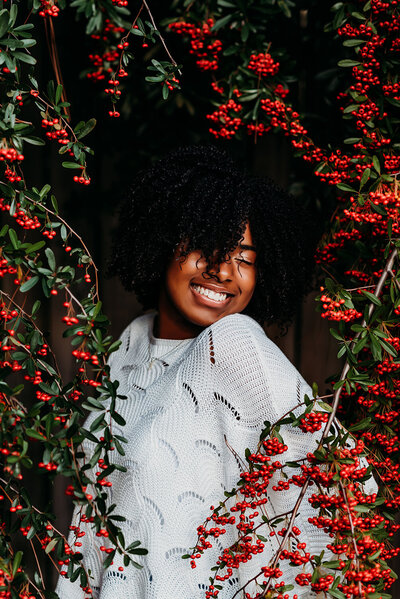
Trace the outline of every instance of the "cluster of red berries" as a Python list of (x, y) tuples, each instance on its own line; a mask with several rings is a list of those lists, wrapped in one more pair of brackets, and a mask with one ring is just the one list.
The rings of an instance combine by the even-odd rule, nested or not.
[(16, 173), (16, 172), (13, 168), (7, 167), (6, 168), (4, 174), (7, 179), (12, 183), (21, 181), (22, 179), (22, 177)]
[(59, 8), (56, 4), (55, 0), (40, 0), (41, 2), (41, 7), (39, 11), (39, 15), (42, 17), (57, 17), (59, 13)]
[(215, 35), (211, 30), (214, 24), (213, 18), (209, 18), (203, 23), (198, 25), (188, 22), (180, 21), (169, 24), (169, 28), (178, 35), (186, 36), (190, 38), (190, 53), (196, 57), (196, 64), (199, 69), (206, 71), (217, 71), (219, 56), (222, 50), (222, 43), (218, 38), (212, 39)]
[(96, 354), (92, 354), (89, 352), (84, 352), (86, 351), (76, 349), (72, 351), (72, 355), (79, 360), (86, 361), (91, 361), (92, 365), (98, 366), (99, 364), (99, 359), (97, 355)]
[(305, 414), (305, 417), (300, 420), (299, 428), (305, 433), (310, 432), (316, 432), (321, 430), (323, 424), (327, 422), (329, 417), (329, 414), (325, 412), (312, 412)]
[(113, 50), (106, 50), (102, 55), (98, 54), (89, 54), (89, 59), (92, 63), (95, 68), (87, 73), (87, 78), (96, 81), (101, 81), (110, 76), (113, 72), (113, 65), (117, 66), (117, 62), (119, 58), (119, 52), (115, 49)]
[[(7, 570), (0, 569), (0, 586), (6, 589), (10, 588), (14, 576), (18, 576), (22, 573), (22, 569), (20, 566), (16, 571), (13, 577)], [(19, 599), (36, 599), (35, 595), (29, 593), (29, 591), (21, 591), (19, 594)], [(0, 592), (0, 597), (3, 599), (9, 599), (11, 596), (11, 591), (4, 590)]]
[(24, 155), (19, 152), (14, 148), (3, 144), (1, 148), (0, 146), (0, 161), (10, 162), (23, 161), (24, 159)]
[(49, 128), (46, 132), (46, 136), (50, 139), (58, 141), (61, 145), (65, 145), (69, 142), (68, 133), (64, 126), (60, 123), (60, 119), (56, 117), (52, 119), (50, 118), (46, 118), (42, 119), (42, 127), (46, 129)]
[(241, 125), (243, 124), (242, 118), (238, 115), (242, 110), (242, 105), (238, 103), (235, 100), (231, 99), (226, 103), (220, 105), (219, 108), (212, 113), (207, 115), (207, 118), (213, 123), (214, 127), (209, 129), (209, 130), (216, 138), (221, 137), (228, 139), (233, 138)]
[(121, 95), (121, 91), (117, 89), (117, 88), (119, 84), (120, 83), (118, 79), (109, 79), (108, 84), (112, 87), (108, 88), (105, 88), (105, 93), (113, 96), (118, 97)]
[[(20, 204), (21, 203), (17, 202), (15, 212), (12, 214), (18, 224), (23, 228), (27, 230), (34, 230), (40, 227), (41, 225), (37, 217), (29, 214), (26, 209), (22, 209)], [(0, 211), (5, 211), (9, 212), (11, 207), (4, 198), (0, 198)]]
[(272, 76), (278, 73), (280, 66), (279, 62), (274, 61), (274, 60), (268, 52), (265, 53), (251, 54), (249, 63), (247, 68), (252, 71), (256, 73), (259, 77)]
[(322, 303), (322, 308), (321, 317), (333, 321), (338, 321), (351, 322), (362, 317), (362, 313), (353, 308), (345, 308), (346, 299), (342, 298), (331, 298), (325, 291), (325, 287), (319, 287), (322, 294), (319, 299)]
[[(85, 185), (89, 185), (91, 181), (91, 178), (88, 176), (87, 175), (85, 170), (83, 170), (82, 174), (80, 176), (76, 175), (73, 178), (74, 182), (81, 183), (79, 184)], [(84, 169), (85, 168), (83, 166), (82, 169)]]
[[(382, 186), (379, 191), (373, 191), (368, 194), (368, 200), (361, 206), (355, 197), (350, 197), (350, 203), (349, 208), (344, 209), (343, 214), (346, 218), (348, 222), (363, 223), (373, 224), (369, 234), (375, 237), (387, 237), (387, 232), (388, 220), (392, 219), (392, 232), (395, 236), (400, 234), (400, 225), (398, 216), (400, 205), (400, 197), (390, 187)], [(383, 208), (385, 212), (382, 214), (373, 208), (374, 206)]]
[(163, 83), (162, 81), (162, 85), (166, 85), (169, 90), (171, 91), (176, 88), (179, 84), (179, 80), (174, 76), (173, 75), (170, 79), (166, 79)]

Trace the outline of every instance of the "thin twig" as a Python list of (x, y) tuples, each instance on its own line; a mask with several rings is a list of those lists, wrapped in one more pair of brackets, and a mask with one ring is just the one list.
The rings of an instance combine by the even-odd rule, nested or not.
[(362, 290), (366, 289), (375, 288), (375, 285), (367, 285), (369, 286), (364, 286), (353, 288), (345, 289), (345, 291), (350, 292), (359, 291), (357, 290)]
[[(143, 3), (148, 13), (154, 28), (158, 33), (160, 39), (163, 45), (165, 50), (173, 65), (177, 67), (178, 66), (168, 49), (164, 39), (157, 27), (152, 14), (146, 0), (143, 0)], [(179, 76), (183, 74), (182, 73), (180, 69), (178, 69)]]
[(241, 462), (242, 464), (240, 467), (243, 473), (243, 465), (245, 469), (247, 466), (245, 460), (238, 455), (237, 453), (229, 443), (225, 434), (224, 435), (224, 440), (226, 445), (233, 455), (238, 463)]
[[(352, 542), (354, 549), (356, 562), (357, 572), (360, 572), (360, 559), (357, 545), (355, 537), (355, 532), (354, 525), (349, 504), (347, 498), (346, 491), (343, 484), (341, 480), (339, 480), (339, 483), (342, 493), (346, 506), (346, 508), (348, 515), (351, 532)], [(358, 585), (360, 597), (362, 596), (362, 592), (361, 581), (358, 581)]]
[(44, 590), (46, 590), (43, 574), (41, 568), (40, 563), (38, 559), (37, 555), (32, 539), (30, 539), (30, 544), (35, 557), (35, 559), (40, 576), (40, 578), (42, 582)]
[[(64, 86), (58, 55), (57, 45), (55, 39), (55, 32), (52, 18), (48, 19), (44, 19), (46, 39), (47, 44), (49, 51), (51, 61), (57, 84), (62, 86), (62, 91), (61, 98), (62, 102), (67, 102), (67, 99)], [(69, 119), (71, 117), (70, 112), (68, 106), (63, 107), (64, 112)]]

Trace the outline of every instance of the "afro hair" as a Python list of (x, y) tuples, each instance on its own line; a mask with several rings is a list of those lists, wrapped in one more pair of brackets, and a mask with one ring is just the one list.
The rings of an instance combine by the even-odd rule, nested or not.
[(242, 172), (227, 154), (214, 146), (188, 146), (173, 151), (136, 176), (124, 201), (120, 213), (119, 224), (115, 233), (112, 254), (108, 269), (109, 274), (118, 275), (125, 289), (134, 292), (145, 309), (157, 308), (159, 294), (167, 267), (178, 245), (185, 241), (183, 256), (194, 250), (201, 250), (209, 264), (215, 263), (215, 250), (221, 263), (237, 245), (248, 221), (257, 251), (257, 282), (254, 294), (245, 312), (261, 323), (278, 323), (282, 325), (289, 322), (309, 285), (313, 264), (310, 237), (306, 231), (304, 214), (293, 198), (268, 179), (251, 177)]

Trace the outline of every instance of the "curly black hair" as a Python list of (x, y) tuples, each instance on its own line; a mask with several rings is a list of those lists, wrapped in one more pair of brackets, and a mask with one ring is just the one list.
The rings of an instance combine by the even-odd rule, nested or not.
[(257, 284), (252, 299), (244, 312), (260, 322), (287, 324), (291, 319), (308, 286), (313, 264), (309, 238), (305, 230), (303, 214), (293, 199), (268, 179), (251, 177), (242, 172), (227, 154), (214, 146), (190, 146), (177, 149), (137, 175), (121, 208), (118, 228), (115, 233), (112, 254), (108, 269), (109, 274), (118, 274), (126, 290), (134, 291), (145, 309), (157, 307), (159, 293), (167, 267), (178, 245), (185, 240), (184, 256), (196, 249), (202, 251), (209, 264), (215, 265), (215, 250), (221, 263), (238, 244), (248, 221), (257, 251)]

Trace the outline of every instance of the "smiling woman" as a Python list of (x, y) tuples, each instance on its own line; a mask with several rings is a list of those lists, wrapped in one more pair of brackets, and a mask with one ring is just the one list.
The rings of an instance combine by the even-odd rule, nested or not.
[[(110, 270), (119, 275), (126, 288), (135, 292), (148, 313), (136, 319), (123, 331), (120, 348), (110, 358), (111, 377), (120, 381), (119, 393), (128, 399), (118, 399), (116, 408), (127, 423), (117, 431), (127, 439), (124, 457), (115, 452), (113, 459), (126, 469), (126, 474), (117, 469), (109, 478), (112, 485), (108, 499), (126, 519), (123, 527), (126, 545), (139, 537), (150, 552), (141, 558), (142, 570), (126, 569), (118, 553), (107, 571), (101, 565), (107, 541), (88, 531), (81, 541), (84, 561), (91, 574), (94, 599), (200, 599), (217, 596), (209, 586), (210, 570), (222, 551), (218, 541), (198, 567), (191, 570), (188, 560), (181, 559), (197, 543), (197, 527), (205, 520), (210, 504), (216, 504), (238, 481), (246, 448), (255, 449), (265, 420), (274, 422), (312, 392), (293, 366), (265, 334), (259, 322), (288, 322), (302, 297), (310, 275), (311, 254), (307, 252), (302, 216), (292, 199), (267, 180), (251, 178), (241, 172), (226, 154), (213, 147), (190, 147), (177, 150), (137, 176), (122, 210)], [(260, 566), (267, 566), (277, 547), (274, 537), (260, 544), (261, 560), (254, 560), (255, 573), (247, 569), (245, 579), (254, 577), (254, 593), (263, 579)], [(310, 552), (318, 552), (324, 545), (324, 534), (308, 524), (309, 506), (297, 517)], [(296, 429), (287, 433), (288, 460), (295, 460), (310, 450), (310, 440)], [(297, 498), (293, 489), (268, 501), (271, 514), (289, 513)], [(62, 599), (84, 599), (78, 584), (61, 578), (57, 590)], [(239, 572), (219, 594), (219, 599), (231, 599), (244, 583)], [(84, 454), (89, 457), (93, 451), (93, 443), (85, 440)], [(80, 514), (77, 507), (72, 527), (80, 526)], [(226, 532), (227, 541), (234, 543), (233, 533)], [(293, 577), (289, 571), (284, 577), (288, 583)], [(95, 416), (87, 419), (87, 429)]]

